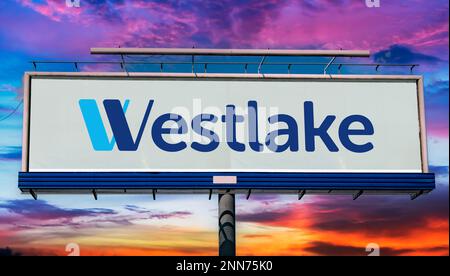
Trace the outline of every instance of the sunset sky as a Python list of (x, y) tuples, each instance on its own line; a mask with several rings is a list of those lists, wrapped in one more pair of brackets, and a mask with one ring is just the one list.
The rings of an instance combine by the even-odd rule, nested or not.
[[(373, 54), (368, 62), (421, 64), (413, 72), (424, 75), (429, 158), (430, 170), (436, 173), (437, 189), (413, 201), (407, 196), (362, 196), (354, 202), (350, 196), (306, 196), (298, 202), (296, 196), (278, 195), (254, 195), (247, 201), (244, 196), (237, 196), (237, 255), (367, 255), (366, 246), (371, 243), (379, 244), (382, 255), (449, 255), (449, 179), (448, 175), (449, 125), (449, 50), (449, 4), (447, 0), (413, 0), (403, 1), (381, 0), (380, 8), (368, 8), (363, 0), (250, 0), (207, 1), (81, 0), (79, 8), (66, 6), (65, 0), (5, 0), (0, 2), (0, 256), (8, 246), (14, 253), (25, 255), (66, 255), (65, 248), (68, 243), (78, 243), (82, 255), (217, 255), (217, 195), (208, 201), (208, 195), (158, 195), (156, 202), (150, 195), (100, 195), (96, 202), (90, 195), (40, 195), (36, 202), (29, 194), (21, 194), (17, 187), (17, 174), (20, 169), (22, 134), (22, 75), (33, 68), (29, 60), (99, 60), (89, 54), (89, 47), (165, 47), (307, 49), (368, 49)], [(46, 71), (75, 70), (71, 66), (42, 65), (38, 70)], [(380, 74), (395, 72), (385, 69), (361, 68), (364, 73)], [(85, 66), (81, 70), (117, 70), (121, 68)], [(317, 68), (306, 68), (300, 73), (314, 73)], [(409, 74), (409, 68), (404, 68), (394, 73)]]

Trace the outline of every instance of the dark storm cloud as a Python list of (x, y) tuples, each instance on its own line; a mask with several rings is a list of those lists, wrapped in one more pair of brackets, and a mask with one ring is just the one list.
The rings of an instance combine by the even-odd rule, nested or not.
[(434, 63), (440, 61), (440, 59), (436, 57), (424, 54), (418, 52), (414, 52), (413, 50), (406, 46), (402, 45), (391, 45), (389, 48), (378, 52), (373, 55), (374, 62), (387, 63)]

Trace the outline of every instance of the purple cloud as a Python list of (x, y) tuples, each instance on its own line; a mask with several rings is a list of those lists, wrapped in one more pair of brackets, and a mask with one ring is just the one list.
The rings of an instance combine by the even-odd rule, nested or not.
[(146, 216), (144, 217), (151, 219), (160, 219), (179, 218), (183, 218), (187, 216), (192, 215), (192, 213), (188, 211), (184, 211), (164, 212), (156, 212), (143, 207), (141, 207), (134, 205), (126, 205), (124, 208), (129, 211), (140, 214), (145, 214)]
[(41, 200), (37, 200), (27, 199), (23, 200), (17, 199), (15, 200), (10, 200), (0, 203), (0, 208), (17, 215), (20, 215), (25, 218), (32, 219), (50, 220), (53, 219), (71, 219), (81, 217), (92, 217), (104, 215), (110, 215), (118, 213), (112, 209), (98, 208), (75, 209), (65, 208), (61, 208), (50, 204), (45, 201)]

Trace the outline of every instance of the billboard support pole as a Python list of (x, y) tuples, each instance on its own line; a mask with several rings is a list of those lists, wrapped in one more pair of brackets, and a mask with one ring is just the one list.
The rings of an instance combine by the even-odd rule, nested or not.
[(236, 256), (236, 238), (235, 215), (235, 194), (226, 191), (226, 192), (218, 194), (218, 208), (219, 236), (219, 256)]

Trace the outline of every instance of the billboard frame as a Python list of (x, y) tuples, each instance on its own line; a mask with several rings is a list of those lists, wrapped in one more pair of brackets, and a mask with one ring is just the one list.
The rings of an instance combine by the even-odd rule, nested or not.
[[(34, 190), (42, 192), (48, 192), (57, 191), (68, 192), (69, 189), (63, 189), (57, 185), (53, 188), (43, 185), (35, 185), (49, 178), (43, 176), (50, 173), (41, 173), (29, 172), (29, 158), (31, 94), (31, 79), (36, 78), (112, 78), (137, 79), (195, 79), (260, 80), (264, 79), (271, 80), (326, 80), (345, 81), (351, 80), (360, 81), (395, 81), (407, 80), (416, 82), (420, 137), (421, 173), (400, 173), (404, 177), (404, 182), (417, 184), (422, 182), (413, 180), (427, 179), (427, 185), (410, 186), (391, 190), (380, 186), (373, 189), (368, 184), (364, 185), (365, 181), (376, 175), (381, 176), (385, 184), (399, 173), (316, 173), (317, 177), (340, 175), (335, 181), (343, 181), (349, 177), (359, 176), (360, 181), (358, 185), (351, 185), (343, 189), (336, 188), (346, 193), (364, 190), (370, 190), (377, 193), (393, 192), (397, 190), (402, 193), (428, 192), (434, 188), (434, 174), (428, 173), (428, 165), (424, 102), (423, 77), (419, 75), (347, 75), (313, 74), (239, 74), (223, 73), (219, 74), (211, 73), (152, 73), (130, 72), (26, 72), (24, 76), (24, 105), (23, 128), (22, 170), (19, 174), (19, 188), (24, 192), (30, 192)], [(314, 187), (299, 182), (299, 185), (280, 189), (281, 192), (307, 190), (316, 193), (320, 193), (331, 190), (326, 187)], [(237, 191), (253, 189), (247, 184), (240, 187), (234, 183), (229, 183), (219, 187), (222, 189), (232, 189)], [(225, 173), (217, 171), (216, 176), (236, 176), (245, 177), (246, 173), (238, 172)], [(96, 182), (90, 173), (74, 173), (86, 181)], [(210, 181), (210, 185), (197, 187), (210, 192), (219, 186)], [(262, 192), (267, 191), (275, 192), (277, 187), (269, 188), (262, 185), (261, 187), (255, 186), (254, 189)], [(92, 185), (92, 187), (82, 188), (90, 190), (102, 189), (101, 186)], [(59, 171), (59, 176), (68, 179), (74, 176), (69, 173), (65, 176)], [(297, 173), (299, 177), (303, 178), (312, 173)], [(261, 173), (258, 177), (263, 181), (266, 173)], [(280, 173), (279, 177), (284, 177), (290, 173)], [(201, 176), (201, 172), (192, 172), (191, 174)], [(158, 189), (155, 185), (145, 189)], [(133, 186), (122, 190), (133, 190)], [(97, 176), (102, 178), (102, 173), (98, 172)], [(31, 179), (38, 181), (31, 185)], [(170, 186), (162, 189), (169, 191)], [(301, 181), (297, 178), (294, 182)], [(122, 173), (124, 177), (128, 173)], [(421, 175), (425, 178), (417, 177)]]

